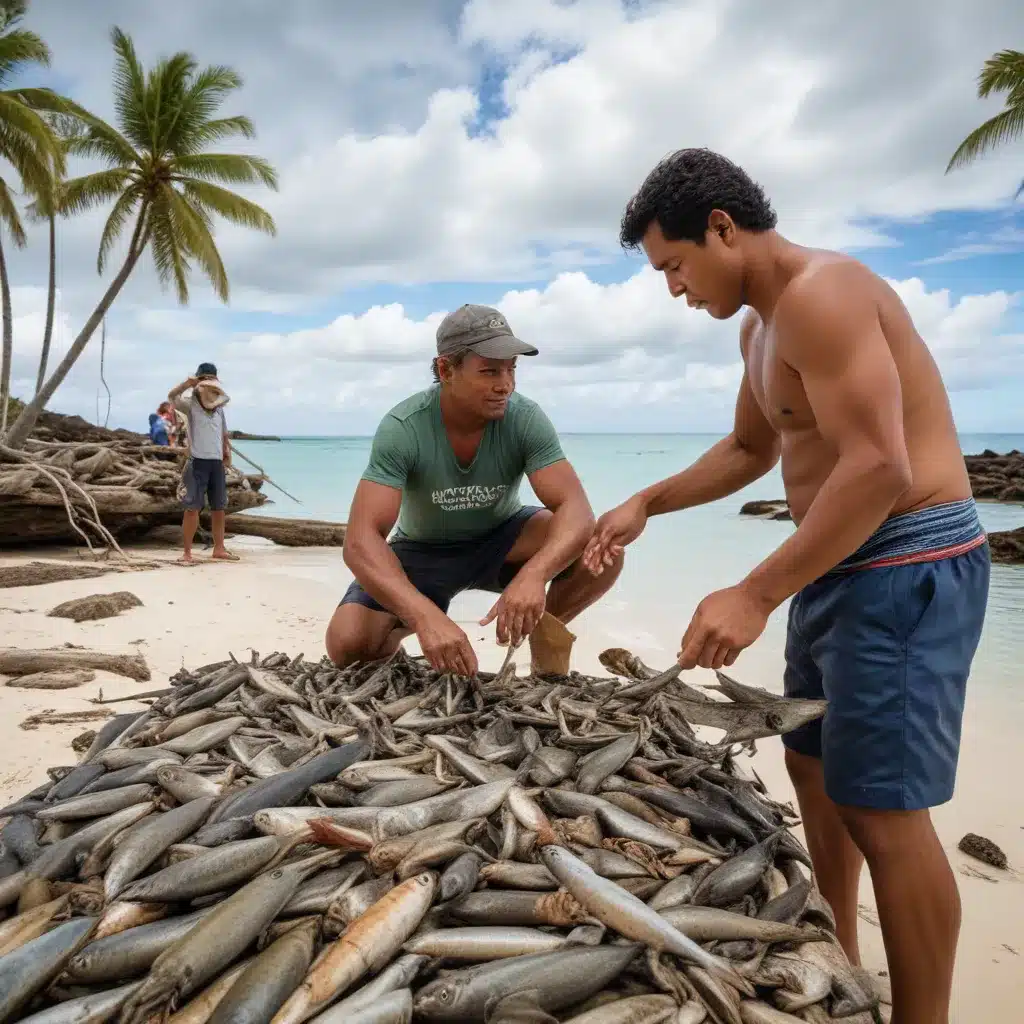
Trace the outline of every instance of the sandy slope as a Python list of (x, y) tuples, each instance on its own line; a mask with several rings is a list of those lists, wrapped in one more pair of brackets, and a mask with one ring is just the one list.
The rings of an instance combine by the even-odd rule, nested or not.
[[(18, 727), (28, 715), (45, 708), (78, 710), (96, 707), (87, 701), (101, 689), (108, 698), (158, 687), (179, 667), (224, 659), (229, 651), (244, 659), (254, 645), (263, 656), (275, 650), (315, 658), (321, 654), (324, 624), (350, 578), (337, 551), (283, 549), (240, 538), (233, 543), (245, 560), (238, 564), (204, 564), (190, 570), (178, 567), (0, 592), (0, 645), (26, 647), (56, 646), (68, 642), (111, 652), (140, 652), (147, 658), (154, 679), (142, 684), (101, 673), (93, 683), (74, 690), (50, 692), (6, 688), (0, 694), (0, 801), (11, 799), (45, 779), (46, 766), (75, 763), (69, 740), (86, 726), (44, 726), (29, 732)], [(1020, 741), (992, 697), (969, 705), (956, 799), (936, 812), (937, 826), (953, 861), (964, 901), (964, 921), (957, 969), (955, 1023), (1019, 1020), (1024, 996), (1024, 875), (993, 870), (956, 852), (956, 843), (967, 830), (989, 836), (1006, 851), (1013, 865), (1024, 869), (1024, 799), (1017, 773)], [(576, 667), (603, 675), (596, 656), (606, 646), (627, 646), (655, 666), (671, 661), (675, 636), (654, 637), (650, 609), (630, 608), (611, 600), (577, 622)], [(144, 604), (113, 619), (81, 624), (45, 617), (51, 607), (70, 598), (116, 590), (131, 590)], [(503, 654), (475, 623), (489, 605), (487, 595), (473, 595), (458, 601), (452, 611), (475, 640), (484, 668), (496, 668)], [(755, 766), (778, 798), (792, 799), (778, 740), (763, 743)], [(864, 876), (862, 943), (868, 967), (884, 969), (884, 957), (869, 880)], [(777, 651), (753, 649), (737, 665), (738, 677), (765, 686), (782, 674)], [(713, 681), (699, 669), (691, 678), (696, 682)], [(113, 705), (121, 711), (138, 705)]]

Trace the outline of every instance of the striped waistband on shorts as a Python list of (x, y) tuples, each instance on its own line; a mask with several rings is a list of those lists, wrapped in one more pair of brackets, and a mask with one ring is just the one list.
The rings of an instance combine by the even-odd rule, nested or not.
[(878, 568), (941, 560), (963, 554), (986, 543), (987, 538), (979, 518), (974, 497), (905, 513), (885, 520), (864, 544), (835, 567), (828, 575)]

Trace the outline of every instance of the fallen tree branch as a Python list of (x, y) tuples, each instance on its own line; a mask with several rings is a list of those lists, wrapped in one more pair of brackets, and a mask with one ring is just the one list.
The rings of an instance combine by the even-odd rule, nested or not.
[(53, 725), (76, 724), (82, 722), (97, 721), (113, 717), (114, 711), (107, 709), (97, 709), (71, 712), (60, 712), (53, 710), (47, 710), (31, 715), (20, 723), (20, 728), (24, 730), (33, 730), (42, 725)]
[(83, 669), (94, 669), (106, 671), (138, 681), (148, 681), (152, 677), (148, 666), (142, 655), (114, 655), (101, 652), (74, 649), (40, 650), (9, 648), (0, 650), (0, 674), (14, 676), (43, 672)]
[(79, 565), (67, 562), (51, 562), (33, 561), (23, 565), (0, 566), (0, 589), (31, 586), (76, 579), (95, 578), (115, 570), (111, 567), (90, 565)]

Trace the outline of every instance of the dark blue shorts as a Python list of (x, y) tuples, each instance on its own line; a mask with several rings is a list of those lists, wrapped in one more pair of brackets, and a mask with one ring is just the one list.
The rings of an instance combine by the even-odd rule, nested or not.
[(187, 464), (183, 475), (186, 491), (186, 495), (183, 503), (185, 508), (191, 510), (202, 510), (208, 496), (210, 511), (223, 511), (226, 507), (227, 496), (225, 467), (222, 460), (212, 459), (190, 458)]
[(786, 748), (823, 760), (826, 793), (840, 805), (880, 809), (916, 810), (944, 803), (951, 798), (955, 784), (966, 684), (983, 625), (989, 588), (990, 554), (987, 542), (964, 553), (937, 560), (867, 568), (824, 576), (795, 595), (789, 610), (784, 686), (786, 696), (828, 699), (825, 716), (782, 737)]
[[(469, 589), (501, 593), (522, 566), (506, 562), (507, 558), (527, 521), (542, 509), (536, 506), (525, 506), (507, 520), (489, 532), (473, 540), (445, 543), (428, 543), (397, 536), (389, 542), (411, 583), (443, 611), (447, 613), (451, 600), (458, 594)], [(352, 581), (340, 604), (356, 603), (376, 611), (387, 611), (356, 581)], [(569, 574), (568, 568), (555, 579)]]

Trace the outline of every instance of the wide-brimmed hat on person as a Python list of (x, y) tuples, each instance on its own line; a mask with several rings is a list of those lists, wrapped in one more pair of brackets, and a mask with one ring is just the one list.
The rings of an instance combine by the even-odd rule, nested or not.
[(230, 399), (218, 378), (215, 364), (208, 362), (200, 363), (195, 375), (197, 380), (194, 390), (201, 404), (209, 411), (229, 403)]

